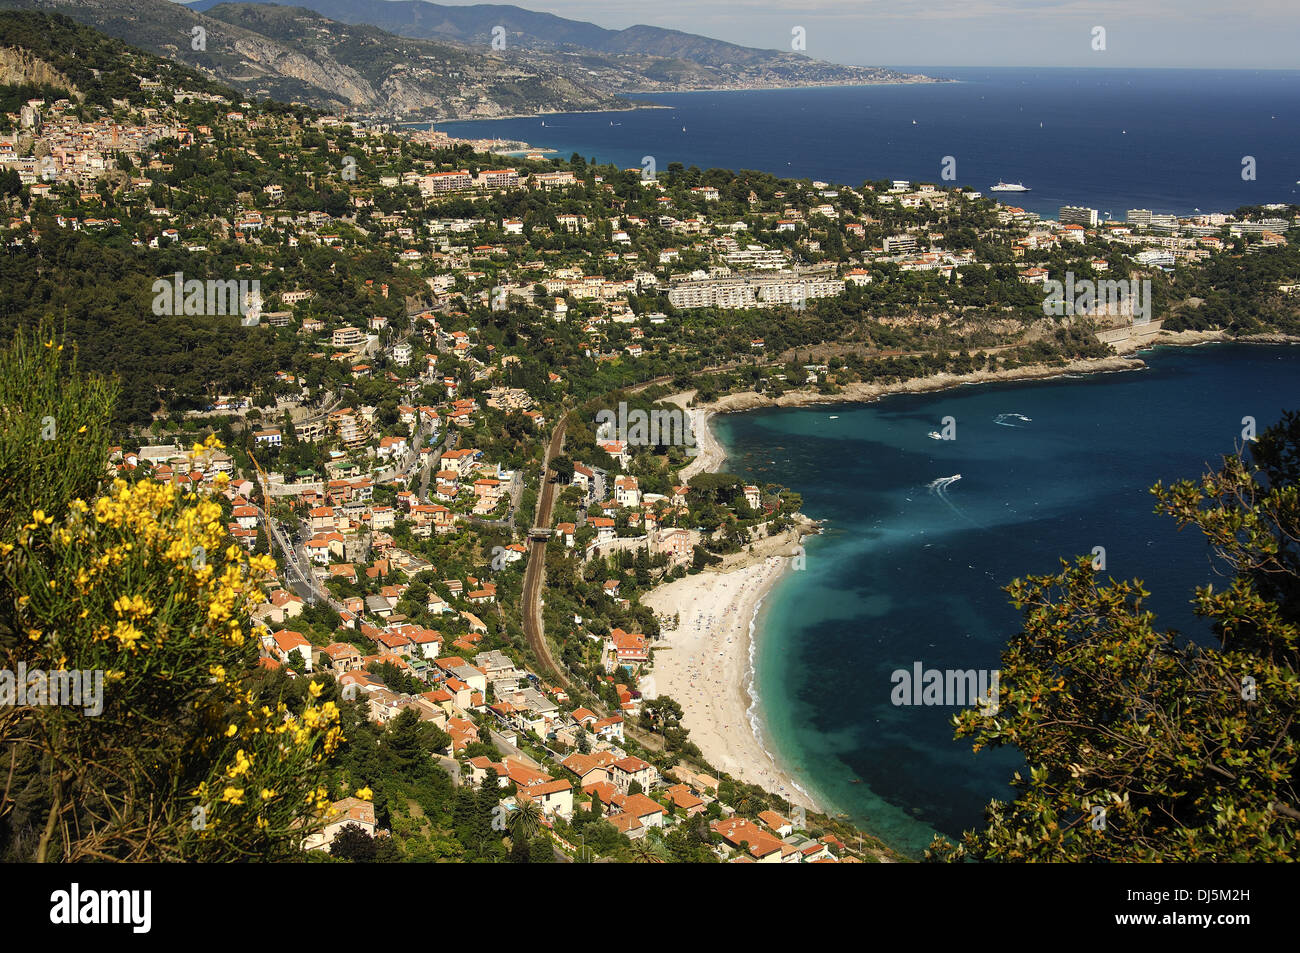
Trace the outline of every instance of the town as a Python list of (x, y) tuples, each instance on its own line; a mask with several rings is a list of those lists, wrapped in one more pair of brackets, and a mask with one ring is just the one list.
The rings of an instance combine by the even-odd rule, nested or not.
[[(0, 162), (10, 313), (23, 315), (29, 298), (68, 308), (67, 331), (92, 369), (119, 373), (124, 385), (107, 477), (212, 494), (233, 543), (275, 560), (277, 581), (246, 611), (265, 677), (326, 691), (370, 740), (413, 746), (423, 767), (390, 778), (347, 750), (306, 850), (388, 859), (675, 860), (776, 863), (871, 862), (898, 858), (845, 817), (816, 813), (709, 764), (682, 725), (681, 700), (641, 693), (673, 621), (641, 602), (654, 587), (807, 530), (798, 494), (776, 482), (749, 484), (701, 460), (693, 436), (709, 403), (729, 394), (833, 398), (854, 385), (1100, 359), (1165, 332), (1276, 330), (1226, 310), (1223, 263), (1286, 253), (1294, 277), (1295, 205), (1176, 217), (1135, 209), (1114, 223), (1090, 208), (1064, 207), (1053, 221), (969, 189), (898, 180), (841, 184), (669, 165), (656, 175), (523, 149), (494, 155), (433, 130), (415, 130), (158, 81), (142, 56), (136, 89), (104, 106), (51, 95), (29, 98), (2, 118)], [(1148, 282), (1149, 322), (1119, 306), (1045, 315), (1047, 288), (1101, 277)], [(251, 306), (213, 309), (179, 290), (195, 281), (258, 289)], [(685, 423), (635, 439), (604, 426), (630, 409)], [(62, 258), (81, 264), (48, 291), (35, 263)], [(1294, 296), (1298, 283), (1285, 277), (1266, 288), (1266, 298)], [(129, 317), (106, 317), (107, 301), (138, 303)], [(150, 309), (160, 280), (167, 309)], [(428, 791), (458, 792), (431, 804)], [(82, 280), (105, 276), (92, 295)]]

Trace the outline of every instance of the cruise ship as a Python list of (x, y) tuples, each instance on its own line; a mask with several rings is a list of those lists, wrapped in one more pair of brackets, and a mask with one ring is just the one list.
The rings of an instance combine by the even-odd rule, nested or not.
[(1010, 184), (999, 181), (996, 185), (991, 187), (989, 191), (998, 192), (1027, 192), (1032, 190), (1020, 183), (1014, 183)]

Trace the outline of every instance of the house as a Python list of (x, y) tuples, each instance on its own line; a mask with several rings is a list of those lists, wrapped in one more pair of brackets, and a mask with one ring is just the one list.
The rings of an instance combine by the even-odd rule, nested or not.
[(543, 783), (527, 787), (517, 791), (516, 798), (536, 801), (546, 816), (558, 815), (566, 818), (572, 815), (573, 807), (573, 796), (572, 787), (568, 781), (560, 780), (550, 780)]
[(268, 599), (271, 604), (282, 611), (284, 618), (294, 618), (301, 614), (305, 608), (302, 598), (291, 592), (283, 589), (277, 589), (269, 595)]
[(605, 820), (619, 832), (632, 840), (637, 840), (645, 837), (645, 830), (635, 815), (621, 813), (607, 816)]
[(308, 514), (311, 532), (315, 534), (328, 532), (336, 527), (336, 517), (332, 507), (322, 506), (311, 509)]
[(615, 479), (615, 501), (622, 507), (637, 507), (640, 502), (639, 482), (635, 476), (620, 476)]
[(325, 822), (323, 827), (306, 838), (303, 843), (303, 848), (309, 850), (328, 849), (342, 829), (350, 825), (360, 827), (365, 833), (373, 837), (376, 832), (376, 819), (373, 803), (354, 797), (348, 797), (332, 803), (324, 818)]
[(570, 485), (579, 487), (583, 492), (585, 496), (589, 495), (595, 483), (595, 474), (593, 469), (582, 463), (575, 462), (573, 477)]
[(730, 818), (712, 822), (709, 826), (734, 847), (746, 850), (748, 854), (761, 863), (800, 863), (803, 855), (798, 849), (784, 843), (776, 837), (746, 818)]
[(588, 520), (588, 524), (594, 527), (597, 531), (597, 544), (601, 544), (612, 541), (616, 537), (615, 520), (605, 517), (593, 517)]
[(580, 786), (585, 790), (588, 785), (600, 783), (610, 783), (610, 776), (608, 765), (615, 759), (608, 751), (597, 754), (574, 753), (560, 763), (577, 777)]
[(687, 817), (693, 817), (704, 812), (706, 808), (706, 803), (690, 791), (686, 784), (679, 783), (666, 788), (664, 793), (668, 796), (674, 808), (683, 811)]
[(263, 637), (263, 645), (282, 663), (289, 664), (290, 658), (293, 652), (297, 651), (303, 660), (304, 669), (308, 672), (312, 671), (312, 659), (311, 644), (301, 633), (289, 630), (280, 630)]
[(319, 650), (320, 662), (337, 676), (362, 667), (362, 657), (360, 651), (352, 644), (335, 642)]
[(779, 837), (787, 837), (794, 833), (793, 823), (772, 810), (766, 810), (758, 814), (758, 819), (775, 833)]
[(438, 657), (443, 643), (442, 635), (436, 630), (414, 627), (414, 632), (408, 634), (413, 647), (413, 654), (417, 653), (421, 657), (427, 659), (434, 659)]
[(253, 506), (235, 506), (232, 510), (232, 515), (235, 521), (242, 529), (249, 530), (255, 530), (258, 523), (259, 517), (257, 508)]
[(665, 809), (659, 804), (642, 793), (632, 795), (614, 795), (613, 804), (621, 814), (636, 818), (640, 826), (647, 829), (652, 827), (663, 828)]
[[(381, 650), (405, 657), (412, 654), (413, 645), (410, 639), (402, 633), (393, 631), (382, 631), (375, 636), (375, 642), (379, 645)], [(379, 599), (383, 597), (369, 597), (367, 601), (371, 599)]]
[(382, 618), (388, 618), (393, 612), (393, 604), (386, 598), (380, 595), (372, 595), (366, 597), (365, 602), (367, 612)]
[(645, 635), (640, 633), (628, 633), (619, 628), (614, 628), (605, 639), (604, 646), (609, 657), (606, 666), (607, 671), (619, 665), (635, 665), (649, 660), (649, 646)]
[(638, 783), (643, 791), (651, 790), (657, 777), (656, 768), (644, 761), (632, 755), (609, 764), (609, 770), (611, 782), (619, 793), (626, 795), (632, 783)]

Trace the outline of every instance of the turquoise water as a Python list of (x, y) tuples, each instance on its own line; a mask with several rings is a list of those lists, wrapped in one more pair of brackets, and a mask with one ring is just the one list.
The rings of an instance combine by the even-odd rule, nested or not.
[[(756, 482), (780, 482), (803, 494), (805, 513), (827, 522), (825, 534), (806, 540), (805, 569), (785, 574), (760, 614), (756, 677), (770, 747), (829, 810), (843, 812), (899, 849), (919, 856), (936, 830), (951, 835), (981, 824), (983, 804), (1012, 794), (1007, 782), (1021, 760), (1014, 751), (972, 753), (968, 742), (955, 742), (948, 720), (955, 708), (893, 706), (891, 673), (899, 668), (996, 669), (1001, 649), (1020, 621), (1000, 587), (1019, 575), (1056, 571), (1060, 559), (1104, 547), (1108, 575), (1144, 579), (1160, 624), (1201, 639), (1210, 634), (1189, 608), (1191, 586), (1215, 579), (1204, 538), (1154, 514), (1150, 485), (1200, 474), (1241, 443), (1242, 417), (1253, 416), (1261, 430), (1300, 402), (1300, 348), (1217, 345), (1147, 352), (1147, 371), (960, 388), (927, 395), (896, 395), (878, 402), (762, 411), (713, 418), (728, 457), (726, 468)], [(947, 416), (955, 421), (955, 441), (931, 439)]]

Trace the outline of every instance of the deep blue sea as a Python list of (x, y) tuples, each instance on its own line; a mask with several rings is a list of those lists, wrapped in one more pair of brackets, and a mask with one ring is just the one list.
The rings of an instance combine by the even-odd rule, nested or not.
[[(893, 706), (891, 673), (900, 668), (997, 669), (1001, 650), (1020, 622), (1001, 587), (1020, 575), (1056, 572), (1060, 559), (1104, 548), (1108, 576), (1144, 580), (1160, 625), (1202, 639), (1212, 635), (1189, 607), (1192, 586), (1217, 579), (1203, 537), (1153, 513), (1152, 484), (1199, 476), (1242, 442), (1242, 417), (1253, 416), (1261, 429), (1300, 404), (1300, 348), (1214, 345), (1147, 352), (1148, 370), (1046, 381), (972, 386), (926, 395), (895, 395), (874, 403), (770, 410), (713, 418), (729, 457), (725, 468), (755, 482), (781, 482), (802, 494), (807, 515), (827, 522), (825, 534), (805, 540), (805, 569), (787, 573), (760, 610), (755, 679), (769, 747), (821, 801), (903, 850), (918, 856), (936, 830), (952, 835), (981, 823), (983, 806), (992, 798), (1010, 799), (1009, 777), (1021, 762), (1016, 752), (971, 752), (969, 741), (955, 742), (948, 720), (956, 709)], [(956, 440), (932, 440), (946, 416), (954, 419)]]
[[(902, 179), (940, 183), (944, 156), (956, 159), (956, 183), (985, 191), (1000, 179), (1030, 186), (1030, 193), (1001, 193), (1001, 198), (1054, 219), (1061, 204), (1086, 205), (1122, 221), (1128, 208), (1148, 208), (1157, 212), (1230, 211), (1242, 205), (1300, 201), (1300, 71), (930, 68), (906, 68), (959, 81), (942, 84), (660, 94), (636, 98), (672, 108), (436, 124), (456, 136), (512, 138), (632, 169), (650, 154), (662, 172), (671, 161), (706, 168), (752, 169), (855, 186), (867, 180)], [(1242, 159), (1254, 156), (1257, 179), (1242, 180)]]

